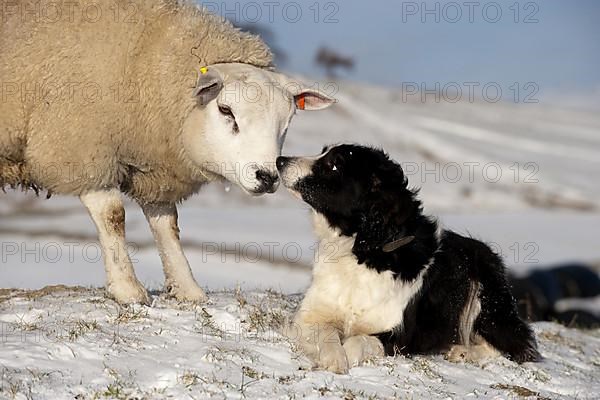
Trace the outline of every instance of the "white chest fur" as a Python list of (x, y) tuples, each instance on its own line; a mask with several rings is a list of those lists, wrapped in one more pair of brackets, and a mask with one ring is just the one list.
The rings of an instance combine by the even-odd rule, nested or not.
[(425, 269), (414, 281), (407, 283), (394, 279), (390, 271), (381, 273), (358, 264), (352, 250), (355, 238), (340, 236), (338, 231), (331, 229), (325, 218), (315, 212), (314, 221), (315, 229), (320, 241), (313, 271), (313, 280), (301, 307), (302, 312), (312, 314), (311, 320), (334, 325), (343, 332), (346, 337), (361, 334), (367, 335), (387, 331), (402, 324), (404, 311), (410, 301), (422, 286)]

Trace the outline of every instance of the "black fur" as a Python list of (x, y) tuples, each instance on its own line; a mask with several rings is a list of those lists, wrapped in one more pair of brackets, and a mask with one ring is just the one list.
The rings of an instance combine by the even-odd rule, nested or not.
[[(380, 150), (354, 145), (340, 145), (324, 151), (324, 155), (316, 161), (310, 174), (298, 181), (294, 188), (315, 210), (325, 216), (331, 226), (340, 229), (344, 236), (356, 235), (353, 251), (359, 263), (378, 271), (392, 271), (398, 280), (413, 281), (428, 264), (422, 290), (414, 297), (404, 313), (404, 323), (390, 332), (383, 332), (378, 335), (389, 355), (398, 352), (406, 354), (440, 352), (458, 343), (459, 318), (466, 302), (472, 280), (481, 284), (479, 297), (482, 309), (475, 323), (475, 332), (508, 357), (518, 362), (533, 361), (540, 359), (533, 333), (526, 323), (518, 317), (515, 301), (510, 292), (502, 260), (485, 243), (444, 230), (438, 238), (436, 221), (423, 215), (421, 202), (417, 198), (417, 191), (411, 190), (400, 166)], [(408, 236), (414, 236), (414, 240), (391, 252), (383, 252), (383, 245)], [(279, 160), (278, 165), (282, 166), (287, 160)]]

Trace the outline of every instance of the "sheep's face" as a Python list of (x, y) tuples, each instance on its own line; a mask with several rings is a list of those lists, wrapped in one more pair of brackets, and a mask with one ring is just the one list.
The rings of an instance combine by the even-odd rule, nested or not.
[(292, 118), (298, 109), (315, 110), (326, 108), (335, 101), (319, 91), (306, 88), (301, 84), (279, 74), (243, 64), (215, 64), (202, 70), (197, 88), (194, 93), (197, 104), (185, 122), (183, 133), (184, 148), (194, 163), (202, 169), (237, 184), (246, 192), (253, 195), (276, 192), (279, 180), (275, 162), (281, 151), (286, 134)]

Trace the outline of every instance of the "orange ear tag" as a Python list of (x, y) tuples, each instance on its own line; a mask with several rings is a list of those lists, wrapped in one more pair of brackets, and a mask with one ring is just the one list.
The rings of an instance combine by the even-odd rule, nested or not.
[(304, 95), (300, 95), (296, 97), (296, 107), (301, 110), (305, 110), (305, 97)]

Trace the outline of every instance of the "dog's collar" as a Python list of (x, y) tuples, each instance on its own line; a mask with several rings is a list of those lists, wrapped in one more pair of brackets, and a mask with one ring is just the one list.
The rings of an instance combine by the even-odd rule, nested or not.
[(383, 252), (388, 253), (392, 252), (412, 242), (415, 238), (415, 236), (404, 236), (400, 238), (384, 244), (382, 248)]

